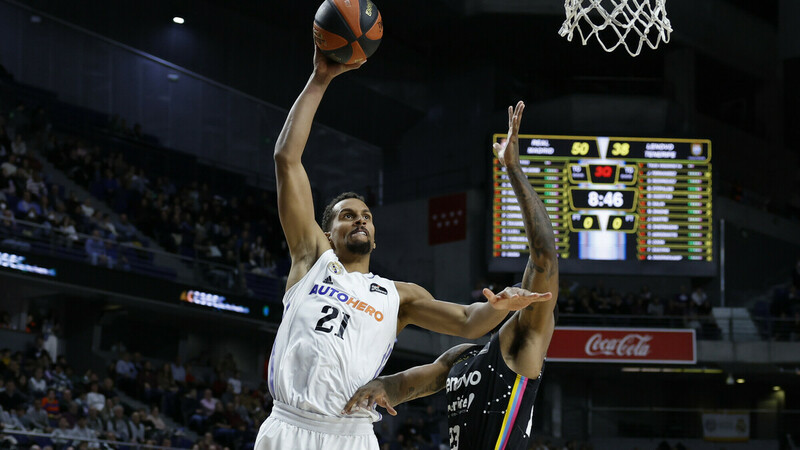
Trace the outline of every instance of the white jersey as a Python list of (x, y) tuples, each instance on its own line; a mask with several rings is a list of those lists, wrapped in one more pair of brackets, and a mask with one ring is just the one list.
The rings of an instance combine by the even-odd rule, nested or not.
[(284, 312), (270, 356), (268, 376), (269, 389), (274, 399), (297, 409), (327, 416), (372, 418), (373, 422), (381, 417), (378, 413), (362, 409), (351, 415), (344, 416), (340, 413), (356, 390), (379, 375), (390, 355), (396, 338), (399, 303), (399, 295), (393, 281), (371, 274), (347, 273), (332, 249), (323, 253), (304, 277), (287, 291), (283, 298)]

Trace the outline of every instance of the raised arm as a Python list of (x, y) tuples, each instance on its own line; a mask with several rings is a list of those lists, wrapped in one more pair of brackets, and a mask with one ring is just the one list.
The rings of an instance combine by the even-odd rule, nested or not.
[(523, 275), (521, 287), (534, 292), (551, 292), (553, 296), (550, 300), (529, 305), (515, 314), (500, 330), (501, 346), (512, 361), (516, 372), (527, 377), (537, 378), (555, 326), (553, 311), (558, 294), (558, 262), (555, 247), (555, 239), (549, 215), (543, 203), (532, 187), (520, 164), (518, 136), (519, 127), (524, 109), (524, 103), (520, 101), (515, 108), (509, 107), (509, 130), (506, 145), (494, 144), (494, 148), (502, 165), (506, 167), (508, 176), (519, 203), (529, 244), (530, 252), (528, 263)]
[(460, 344), (445, 352), (433, 363), (414, 367), (392, 375), (378, 377), (357, 390), (345, 406), (343, 413), (352, 413), (356, 407), (369, 408), (376, 404), (384, 408), (392, 415), (397, 414), (393, 406), (421, 397), (427, 396), (437, 392), (445, 387), (448, 374), (459, 356), (473, 344)]
[(508, 288), (495, 296), (489, 289), (484, 289), (484, 294), (487, 298), (488, 302), (477, 302), (467, 305), (435, 300), (427, 290), (413, 283), (395, 282), (400, 298), (400, 308), (398, 320), (398, 334), (406, 325), (413, 324), (432, 331), (472, 339), (479, 338), (493, 329), (512, 311), (517, 311), (536, 302), (549, 301), (552, 295), (548, 292), (541, 293), (527, 292), (520, 289)]
[(315, 46), (314, 70), (305, 87), (292, 107), (276, 143), (274, 155), (277, 185), (279, 216), (292, 259), (292, 266), (287, 283), (287, 289), (296, 283), (308, 270), (321, 253), (330, 248), (326, 237), (315, 220), (310, 182), (301, 161), (302, 155), (308, 139), (315, 114), (326, 90), (332, 79), (343, 72), (359, 67), (360, 64), (346, 66), (329, 61)]

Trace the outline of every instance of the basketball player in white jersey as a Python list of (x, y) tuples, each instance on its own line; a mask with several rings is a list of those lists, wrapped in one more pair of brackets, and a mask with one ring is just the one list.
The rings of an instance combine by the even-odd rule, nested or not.
[(518, 132), (524, 106), (520, 101), (514, 109), (509, 107), (509, 131), (505, 145), (493, 144), (501, 164), (506, 167), (509, 179), (519, 203), (531, 252), (521, 283), (521, 288), (552, 292), (552, 299), (534, 304), (514, 313), (485, 346), (465, 344), (454, 347), (443, 354), (433, 363), (412, 368), (397, 374), (379, 377), (358, 390), (345, 407), (347, 412), (358, 405), (380, 405), (395, 415), (394, 405), (447, 389), (448, 421), (451, 450), (528, 449), (531, 443), (534, 403), (542, 375), (545, 357), (555, 326), (554, 308), (558, 290), (558, 263), (555, 248), (555, 239), (549, 214), (522, 169), (519, 159)]
[(353, 193), (341, 194), (325, 209), (321, 227), (315, 221), (310, 184), (301, 159), (316, 111), (326, 89), (333, 78), (360, 65), (345, 66), (331, 61), (316, 50), (313, 74), (291, 109), (277, 142), (274, 155), (277, 181), (279, 215), (292, 258), (284, 302), (284, 314), (271, 352), (268, 370), (268, 385), (274, 400), (272, 414), (260, 427), (254, 450), (290, 450), (317, 449), (378, 450), (378, 444), (371, 424), (381, 416), (371, 408), (360, 409), (351, 415), (343, 414), (343, 407), (358, 388), (378, 376), (392, 351), (397, 333), (410, 323), (438, 332), (475, 339), (491, 330), (512, 310), (524, 308), (534, 301), (547, 301), (550, 293), (492, 296), (491, 301), (467, 306), (438, 301), (418, 285), (387, 280), (369, 272), (370, 253), (375, 247), (375, 228), (370, 211), (362, 199)]

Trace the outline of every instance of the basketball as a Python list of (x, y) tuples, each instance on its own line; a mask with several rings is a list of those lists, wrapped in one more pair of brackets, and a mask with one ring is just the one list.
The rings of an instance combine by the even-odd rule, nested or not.
[(381, 16), (375, 4), (370, 0), (325, 0), (318, 9), (314, 20), (313, 31), (315, 43), (326, 56), (334, 61), (344, 64), (352, 64), (360, 62), (371, 56), (377, 49), (381, 41), (383, 33), (383, 25)]

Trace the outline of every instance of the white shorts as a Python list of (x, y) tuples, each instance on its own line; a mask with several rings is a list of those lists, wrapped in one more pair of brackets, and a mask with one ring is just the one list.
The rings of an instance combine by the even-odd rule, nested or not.
[(370, 419), (329, 417), (301, 410), (279, 402), (275, 401), (271, 414), (260, 427), (255, 443), (254, 450), (327, 450), (331, 449), (362, 450), (380, 450)]

